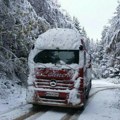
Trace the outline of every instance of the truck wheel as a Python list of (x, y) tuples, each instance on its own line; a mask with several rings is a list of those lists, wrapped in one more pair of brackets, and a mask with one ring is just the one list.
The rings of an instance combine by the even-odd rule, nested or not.
[(84, 106), (80, 107), (80, 110), (84, 111), (83, 110), (85, 109), (86, 101), (86, 93), (84, 96), (84, 100), (83, 105)]
[(80, 106), (80, 110), (83, 111), (85, 109), (85, 105), (84, 104), (81, 108)]
[(86, 101), (88, 99), (89, 95), (89, 89), (90, 89), (88, 85), (88, 89), (87, 87), (85, 91), (85, 95)]
[(90, 86), (89, 87), (87, 90), (86, 95), (86, 99), (88, 99), (89, 98)]
[(87, 100), (89, 97), (89, 93), (92, 85), (91, 81), (90, 81), (87, 92), (86, 97)]
[(92, 86), (92, 82), (90, 80), (90, 90)]
[(33, 108), (35, 108), (39, 106), (36, 104), (32, 104), (33, 106)]
[(89, 97), (89, 92), (88, 90), (86, 97), (87, 100)]

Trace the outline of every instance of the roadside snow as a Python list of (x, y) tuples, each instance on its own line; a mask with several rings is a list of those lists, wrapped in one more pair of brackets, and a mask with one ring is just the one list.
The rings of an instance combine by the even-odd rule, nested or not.
[(17, 109), (13, 110), (10, 112), (0, 115), (0, 120), (14, 120), (21, 116), (22, 116), (29, 113), (31, 111), (32, 105), (25, 105), (21, 107), (20, 107)]
[(108, 78), (103, 80), (107, 81), (111, 83), (118, 84), (120, 85), (120, 78)]
[(88, 104), (86, 108), (80, 116), (78, 120), (120, 120), (120, 90), (107, 90), (105, 91), (104, 91), (97, 93), (94, 97), (90, 99)]
[(12, 81), (4, 79), (0, 79), (0, 108), (3, 108), (1, 109), (0, 110), (0, 115), (5, 112), (10, 110), (11, 109), (12, 109), (18, 106), (22, 105), (26, 103), (26, 90), (25, 88), (20, 86), (21, 85), (18, 85)]
[[(93, 87), (93, 88), (96, 87), (103, 87), (110, 86), (108, 87), (113, 86), (118, 86), (119, 84), (118, 85), (113, 83), (110, 81), (108, 80), (110, 79), (97, 79), (92, 81)], [(112, 79), (112, 81), (114, 80), (116, 79)]]
[[(91, 91), (90, 96), (93, 96), (89, 98), (88, 103), (88, 104), (82, 114), (80, 115), (78, 120), (120, 120), (120, 87), (119, 83), (118, 85), (116, 85), (112, 83), (110, 83), (110, 81), (103, 79), (99, 80), (93, 80), (93, 87)], [(119, 88), (119, 89), (111, 89), (105, 90), (103, 89), (107, 87), (114, 88)], [(115, 80), (114, 78), (113, 80)]]

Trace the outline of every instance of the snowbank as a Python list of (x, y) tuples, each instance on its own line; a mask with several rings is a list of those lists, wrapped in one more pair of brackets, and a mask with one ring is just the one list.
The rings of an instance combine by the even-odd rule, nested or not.
[(0, 79), (0, 108), (3, 108), (1, 109), (0, 110), (0, 114), (3, 113), (8, 110), (15, 107), (26, 103), (26, 91), (25, 87), (22, 87), (16, 83), (14, 82), (16, 81), (12, 81), (8, 79)]

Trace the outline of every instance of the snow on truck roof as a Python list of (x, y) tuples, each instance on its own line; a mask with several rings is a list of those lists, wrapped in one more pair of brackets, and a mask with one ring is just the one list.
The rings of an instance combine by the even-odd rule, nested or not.
[(39, 36), (35, 43), (35, 48), (40, 49), (57, 49), (55, 48), (60, 49), (79, 49), (79, 47), (81, 43), (81, 38), (82, 38), (80, 34), (77, 30), (70, 29), (66, 29), (58, 28), (56, 29), (51, 29), (44, 33)]
[(35, 43), (33, 48), (30, 53), (28, 59), (28, 63), (30, 68), (34, 68), (33, 64), (34, 62), (33, 60), (36, 55), (41, 51), (45, 49), (59, 49), (57, 48), (64, 50), (64, 49), (67, 50), (67, 49), (70, 50), (78, 50), (80, 45), (81, 45), (81, 38), (83, 37), (81, 37), (79, 32), (75, 30), (71, 29), (66, 29), (59, 28), (55, 29), (51, 29), (44, 33), (39, 36)]

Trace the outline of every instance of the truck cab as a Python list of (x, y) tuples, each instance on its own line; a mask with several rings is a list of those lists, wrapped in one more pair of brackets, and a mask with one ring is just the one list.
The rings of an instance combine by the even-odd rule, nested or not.
[(84, 107), (86, 99), (88, 98), (89, 93), (91, 86), (91, 58), (89, 54), (87, 52), (85, 46), (84, 41), (78, 32), (74, 30), (70, 29), (62, 29), (58, 28), (60, 29), (52, 29), (41, 35), (39, 37), (35, 43), (30, 53), (28, 60), (30, 70), (28, 79), (27, 98), (28, 103), (42, 105), (66, 107), (78, 108), (79, 107)]

